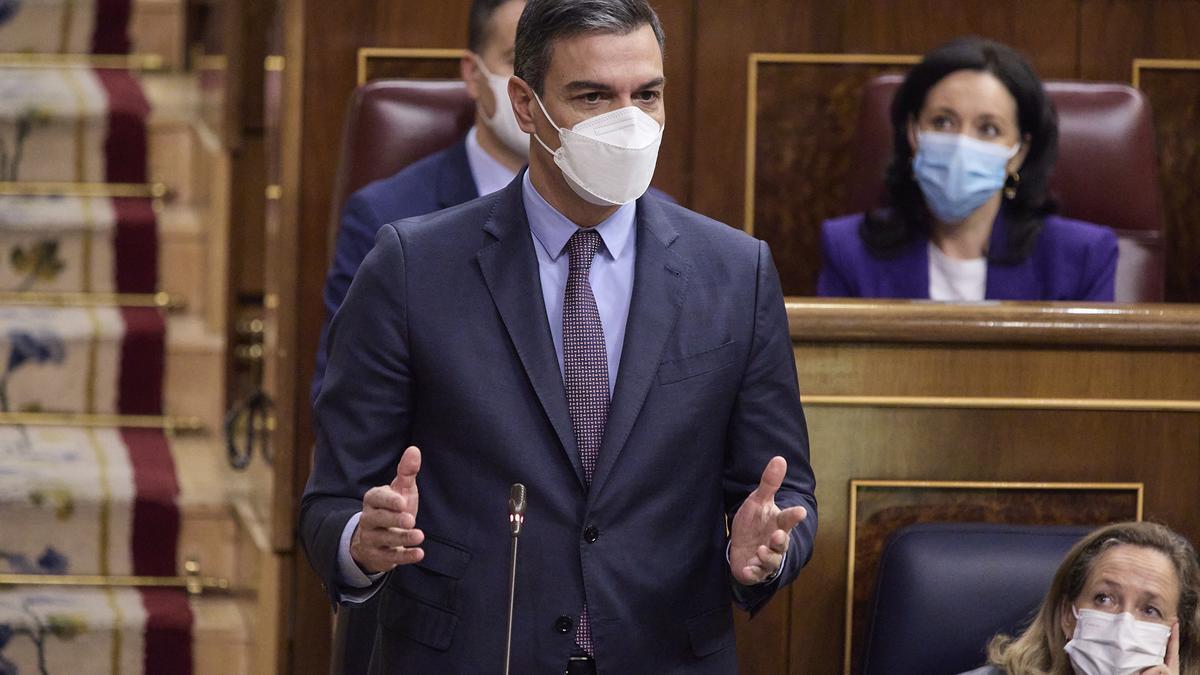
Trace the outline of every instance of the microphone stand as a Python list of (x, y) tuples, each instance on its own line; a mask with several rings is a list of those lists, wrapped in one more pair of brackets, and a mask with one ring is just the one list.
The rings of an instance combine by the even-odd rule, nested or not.
[(510, 497), (508, 501), (511, 538), (511, 553), (509, 566), (508, 609), (504, 665), (504, 675), (509, 675), (510, 669), (513, 621), (515, 598), (515, 585), (519, 536), (522, 528), (526, 506), (526, 489), (523, 484), (517, 483), (510, 487)]

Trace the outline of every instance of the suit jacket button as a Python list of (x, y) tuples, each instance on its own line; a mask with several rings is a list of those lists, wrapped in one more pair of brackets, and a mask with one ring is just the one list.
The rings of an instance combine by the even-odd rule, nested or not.
[(593, 526), (590, 526), (585, 529), (584, 533), (584, 538), (586, 542), (591, 543), (595, 543), (599, 536), (599, 529)]
[(556, 632), (564, 634), (570, 632), (574, 624), (573, 619), (569, 616), (564, 615), (557, 618), (554, 625), (554, 628)]

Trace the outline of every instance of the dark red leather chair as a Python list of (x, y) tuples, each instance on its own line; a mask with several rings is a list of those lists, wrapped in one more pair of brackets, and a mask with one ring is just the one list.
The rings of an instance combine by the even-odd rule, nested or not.
[[(1116, 283), (1117, 302), (1151, 302), (1163, 300), (1165, 267), (1164, 222), (1157, 175), (1157, 159), (1151, 109), (1140, 91), (1119, 83), (1048, 81), (1044, 85), (1059, 114), (1059, 155), (1050, 185), (1062, 215), (1111, 227), (1119, 237), (1119, 256)], [(865, 87), (852, 156), (846, 213), (860, 212), (883, 205), (886, 201), (883, 178), (891, 154), (892, 134), (889, 111), (893, 95), (904, 78), (899, 75), (882, 75), (871, 80)]]
[[(373, 181), (390, 176), (411, 164), (458, 141), (474, 122), (474, 105), (461, 81), (415, 80), (376, 80), (358, 87), (353, 94), (343, 128), (341, 155), (335, 180), (328, 238), (330, 255), (333, 250), (340, 221), (340, 213), (348, 196)], [(374, 606), (360, 609), (341, 608), (337, 613), (334, 631), (330, 672), (334, 675), (365, 672), (370, 653), (370, 644), (353, 644), (374, 635)]]
[(341, 155), (333, 191), (330, 243), (331, 249), (337, 231), (340, 213), (348, 196), (371, 182), (390, 176), (416, 161), (445, 148), (462, 138), (474, 121), (474, 102), (469, 98), (464, 84), (458, 80), (376, 80), (358, 87), (352, 97), (343, 130)]

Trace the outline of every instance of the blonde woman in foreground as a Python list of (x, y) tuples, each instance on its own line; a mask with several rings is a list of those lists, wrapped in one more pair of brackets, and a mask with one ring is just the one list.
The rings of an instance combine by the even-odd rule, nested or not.
[(997, 636), (989, 646), (989, 664), (966, 675), (1200, 675), (1200, 566), (1195, 549), (1185, 538), (1160, 524), (1131, 522), (1111, 525), (1096, 530), (1073, 547), (1056, 573), (1050, 589), (1031, 625), (1019, 637)]

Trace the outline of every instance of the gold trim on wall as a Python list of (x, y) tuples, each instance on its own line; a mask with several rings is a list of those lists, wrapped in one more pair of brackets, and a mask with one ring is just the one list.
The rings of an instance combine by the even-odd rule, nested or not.
[(0, 574), (0, 586), (96, 587), (108, 589), (119, 588), (183, 588), (191, 595), (199, 595), (209, 592), (227, 592), (232, 590), (231, 582), (227, 578), (201, 575), (198, 563), (189, 560), (185, 565), (185, 576), (106, 575), (62, 575), (40, 574)]
[(149, 71), (165, 70), (165, 59), (159, 54), (149, 54), (110, 55), (100, 54), (18, 53), (0, 53), (0, 68), (55, 68), (67, 66), (78, 66), (102, 69), (111, 69)]
[(24, 181), (0, 181), (0, 196), (57, 196), (80, 197), (121, 197), (163, 199), (170, 195), (170, 191), (164, 183), (98, 183), (76, 182)]
[(30, 306), (71, 307), (114, 307), (159, 308), (168, 311), (177, 311), (186, 308), (186, 300), (181, 296), (163, 292), (151, 294), (113, 293), (103, 292), (48, 292), (26, 291), (24, 292), (0, 292), (0, 304)]
[(849, 489), (849, 512), (847, 554), (847, 572), (845, 602), (846, 614), (844, 628), (844, 655), (843, 674), (849, 675), (852, 656), (853, 604), (854, 578), (856, 551), (857, 517), (857, 495), (859, 488), (971, 489), (982, 490), (994, 490), (1099, 491), (1103, 490), (1120, 491), (1133, 491), (1136, 495), (1136, 521), (1143, 521), (1144, 483), (1107, 483), (1099, 482), (1087, 483), (979, 481), (940, 481), (851, 479)]
[(816, 65), (913, 65), (920, 62), (922, 57), (918, 55), (873, 54), (791, 53), (752, 53), (748, 56), (746, 137), (743, 230), (750, 235), (754, 235), (754, 214), (755, 198), (754, 194), (758, 103), (757, 99), (758, 67), (759, 63), (786, 63)]
[(928, 409), (984, 409), (1140, 412), (1178, 412), (1193, 413), (1200, 412), (1200, 401), (1139, 399), (1073, 398), (917, 396), (805, 395), (801, 395), (804, 406), (833, 407), (874, 407)]
[(1158, 59), (1138, 58), (1133, 60), (1132, 65), (1131, 83), (1134, 88), (1140, 89), (1141, 70), (1200, 70), (1200, 60), (1172, 59)]
[(197, 433), (205, 430), (205, 426), (199, 417), (184, 417), (149, 415), (126, 415), (95, 413), (87, 414), (82, 413), (4, 412), (0, 414), (0, 426), (57, 426), (87, 428), (97, 428), (101, 427), (161, 429), (169, 434), (176, 433)]
[(462, 49), (365, 47), (359, 49), (357, 53), (357, 85), (361, 86), (367, 82), (367, 69), (371, 59), (459, 59), (468, 52)]
[(185, 588), (192, 592), (193, 587), (202, 590), (230, 590), (230, 583), (227, 579), (214, 577), (202, 577), (195, 579), (188, 577), (121, 576), (107, 575), (43, 575), (21, 574), (0, 574), (0, 586), (53, 586), (119, 588)]

